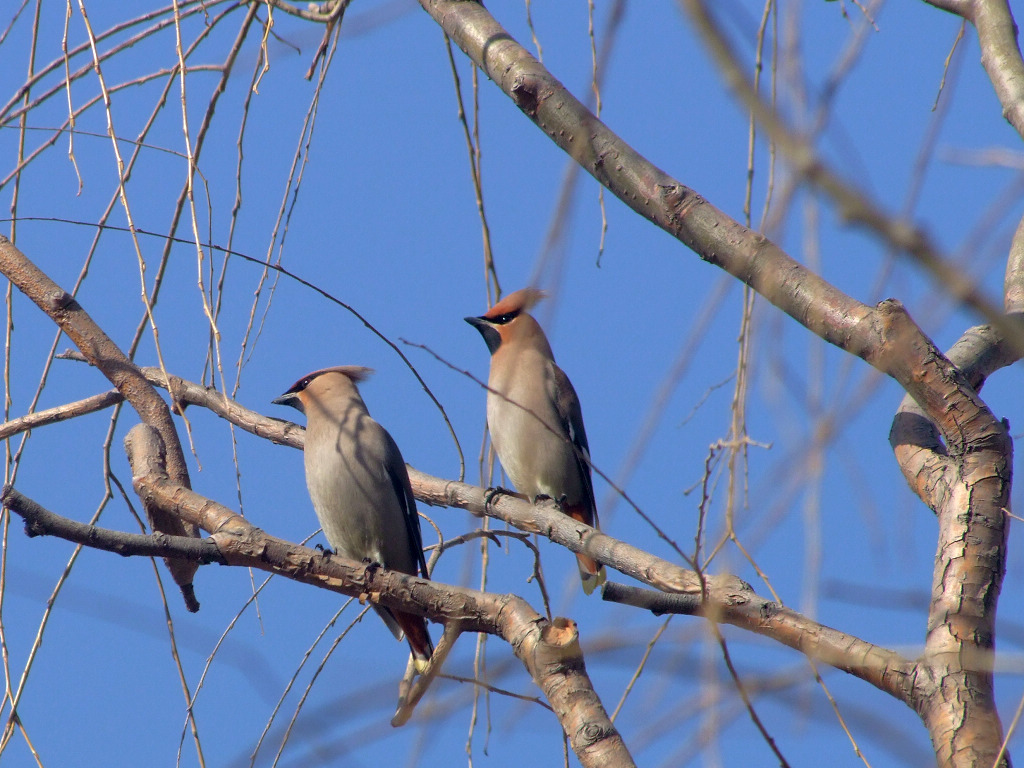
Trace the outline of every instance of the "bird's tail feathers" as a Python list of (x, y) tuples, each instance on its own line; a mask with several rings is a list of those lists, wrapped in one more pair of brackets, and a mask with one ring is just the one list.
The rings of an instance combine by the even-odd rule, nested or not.
[(606, 572), (605, 567), (586, 555), (577, 554), (578, 566), (582, 583), (583, 589), (586, 595), (592, 594), (596, 588), (604, 584), (606, 580)]
[(373, 607), (397, 640), (407, 639), (410, 647), (417, 672), (423, 672), (434, 650), (425, 619), (417, 615), (395, 611), (383, 606), (375, 605)]
[(433, 654), (434, 648), (427, 627), (426, 620), (422, 617), (412, 614), (396, 612), (395, 617), (402, 629), (410, 647), (417, 672), (422, 673)]
[(401, 625), (396, 619), (395, 614), (387, 607), (380, 605), (373, 605), (374, 609), (394, 636), (396, 640), (402, 640), (405, 634)]

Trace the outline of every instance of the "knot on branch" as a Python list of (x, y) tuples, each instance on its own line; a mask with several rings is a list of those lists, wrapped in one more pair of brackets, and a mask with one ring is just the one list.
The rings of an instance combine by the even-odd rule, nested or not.
[(780, 610), (780, 606), (776, 603), (772, 601), (765, 601), (760, 607), (760, 615), (763, 621), (769, 621), (779, 614)]
[(531, 119), (536, 120), (540, 104), (543, 99), (540, 89), (540, 84), (536, 79), (525, 75), (518, 75), (512, 85), (510, 94), (517, 106)]
[(585, 722), (577, 731), (573, 743), (580, 746), (585, 749), (590, 747), (609, 737), (618, 735), (614, 727), (610, 728), (604, 727), (599, 723), (595, 722)]
[(46, 311), (51, 312), (62, 310), (68, 307), (74, 300), (70, 294), (57, 286), (52, 289), (43, 292), (42, 298)]
[(167, 390), (170, 396), (171, 402), (171, 411), (177, 415), (183, 415), (188, 404), (187, 395), (187, 387), (183, 379), (179, 377), (167, 374), (166, 378)]
[(27, 538), (32, 538), (47, 535), (48, 532), (45, 526), (36, 520), (25, 519), (24, 524), (24, 532)]

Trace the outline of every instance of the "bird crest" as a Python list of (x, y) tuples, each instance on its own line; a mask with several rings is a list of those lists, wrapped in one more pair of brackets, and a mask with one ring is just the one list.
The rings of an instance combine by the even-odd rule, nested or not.
[(371, 368), (362, 366), (343, 366), (345, 365), (325, 368), (314, 371), (304, 376), (296, 382), (286, 393), (295, 393), (303, 391), (314, 379), (323, 374), (331, 372), (339, 373), (346, 376), (354, 383), (359, 383), (366, 380), (375, 371)]
[(528, 287), (516, 291), (503, 298), (488, 310), (482, 317), (487, 319), (491, 319), (511, 314), (518, 314), (527, 311), (546, 297), (546, 293), (539, 289)]

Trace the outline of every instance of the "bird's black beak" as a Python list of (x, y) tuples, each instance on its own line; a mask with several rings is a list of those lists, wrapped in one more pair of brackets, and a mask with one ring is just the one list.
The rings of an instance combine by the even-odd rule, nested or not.
[(501, 342), (501, 337), (499, 331), (490, 321), (483, 317), (465, 317), (464, 320), (478, 330), (481, 334), (491, 354), (494, 354), (500, 346)]
[(281, 395), (270, 402), (274, 404), (289, 406), (301, 411), (303, 410), (301, 402), (296, 393), (289, 392)]

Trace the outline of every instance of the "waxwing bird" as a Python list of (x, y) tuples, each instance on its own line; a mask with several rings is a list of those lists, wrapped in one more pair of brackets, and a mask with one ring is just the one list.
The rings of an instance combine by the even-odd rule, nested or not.
[[(508, 295), (482, 316), (464, 318), (480, 332), (491, 353), (487, 407), (487, 421), (492, 441), (503, 468), (517, 491), (532, 499), (545, 495), (560, 502), (562, 511), (577, 520), (597, 529), (598, 518), (593, 488), (588, 444), (578, 397), (566, 374), (556, 365), (550, 345), (541, 327), (527, 311), (545, 296), (543, 292), (532, 288), (525, 288)], [(606, 580), (604, 567), (585, 555), (577, 554), (579, 570), (585, 593), (589, 595)]]
[[(368, 367), (340, 366), (316, 371), (303, 377), (272, 403), (291, 406), (304, 413), (307, 419), (304, 454), (307, 487), (318, 519), (328, 543), (339, 555), (353, 560), (369, 562), (404, 573), (428, 578), (417, 511), (405, 463), (394, 439), (369, 414), (356, 386), (373, 372)], [(434, 651), (424, 618), (375, 604), (374, 608), (397, 639), (407, 638), (417, 670), (422, 671)]]

